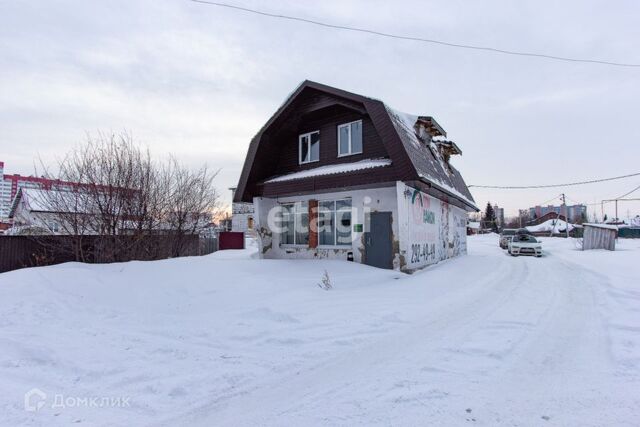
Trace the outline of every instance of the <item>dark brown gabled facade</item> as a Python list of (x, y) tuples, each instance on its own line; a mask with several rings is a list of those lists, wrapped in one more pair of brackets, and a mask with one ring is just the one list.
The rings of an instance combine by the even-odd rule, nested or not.
[[(464, 213), (477, 208), (460, 174), (449, 162), (450, 155), (462, 153), (454, 142), (438, 139), (446, 137), (446, 133), (431, 116), (411, 116), (391, 109), (381, 101), (306, 80), (288, 98), (251, 141), (234, 200), (238, 202), (256, 202), (256, 214), (259, 226), (269, 242), (262, 245), (265, 256), (269, 256), (268, 252), (300, 255), (323, 256), (322, 247), (353, 260), (366, 262), (365, 244), (338, 245), (336, 236), (340, 233), (334, 226), (334, 245), (321, 244), (331, 239), (330, 232), (319, 233), (312, 227), (304, 241), (298, 244), (296, 236), (283, 235), (281, 242), (266, 225), (267, 215), (264, 209), (282, 206), (286, 212), (292, 203), (303, 201), (305, 208), (295, 208), (301, 223), (317, 217), (310, 207), (321, 201), (317, 210), (330, 212), (330, 200), (322, 204), (323, 199), (347, 200), (352, 209), (367, 207), (356, 206), (356, 199), (368, 200), (365, 193), (370, 192), (382, 204), (390, 215), (389, 221), (396, 221), (391, 232), (392, 255), (397, 268), (412, 264), (406, 261), (407, 252), (402, 255), (398, 239), (404, 220), (400, 221), (399, 193), (414, 191), (423, 199), (433, 198)], [(361, 218), (350, 217), (351, 235), (365, 233), (371, 239), (371, 232), (361, 230), (369, 227), (372, 215), (361, 212)], [(333, 201), (334, 210), (346, 203)], [(414, 260), (425, 255), (421, 252), (413, 255)], [(433, 215), (432, 211), (424, 217), (430, 220)], [(429, 257), (435, 257), (428, 246)], [(313, 249), (311, 255), (303, 249)], [(444, 242), (439, 243), (447, 253)], [(349, 196), (356, 191), (359, 196)], [(307, 217), (300, 212), (308, 211)], [(417, 196), (411, 195), (414, 203)]]

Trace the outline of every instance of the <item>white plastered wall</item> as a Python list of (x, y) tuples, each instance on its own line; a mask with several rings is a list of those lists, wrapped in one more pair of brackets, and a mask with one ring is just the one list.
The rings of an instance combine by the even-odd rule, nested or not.
[[(389, 187), (327, 193), (275, 198), (254, 198), (256, 228), (259, 238), (260, 253), (263, 258), (294, 258), (311, 259), (315, 258), (338, 259), (346, 260), (351, 252), (355, 262), (363, 262), (363, 248), (362, 235), (365, 229), (365, 216), (367, 212), (378, 211), (392, 212), (392, 225), (393, 239), (397, 241), (398, 232), (396, 187)], [(268, 223), (269, 211), (281, 204), (313, 200), (321, 201), (346, 199), (350, 198), (352, 202), (352, 245), (347, 247), (339, 246), (321, 246), (312, 249), (305, 246), (281, 245), (280, 240), (280, 235), (269, 230)], [(356, 232), (353, 227), (357, 224), (362, 224), (363, 232)]]

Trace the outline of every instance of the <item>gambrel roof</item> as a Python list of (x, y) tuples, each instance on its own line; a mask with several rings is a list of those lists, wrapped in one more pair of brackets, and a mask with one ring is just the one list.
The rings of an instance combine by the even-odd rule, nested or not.
[[(271, 127), (280, 126), (289, 119), (288, 115), (295, 114), (295, 102), (305, 91), (312, 90), (318, 93), (327, 95), (327, 100), (319, 99), (317, 108), (336, 103), (360, 112), (369, 116), (386, 149), (398, 180), (407, 181), (419, 181), (458, 201), (468, 209), (477, 211), (478, 209), (460, 173), (444, 159), (437, 147), (438, 141), (432, 140), (432, 136), (446, 136), (445, 132), (431, 116), (414, 116), (394, 110), (380, 100), (356, 94), (318, 83), (306, 80), (298, 86), (254, 137), (250, 144), (243, 169), (235, 195), (234, 202), (250, 202), (255, 192), (255, 181), (264, 181), (265, 177), (256, 172), (256, 162), (264, 161), (257, 157), (261, 144), (265, 144), (265, 135)], [(426, 138), (418, 134), (420, 127), (429, 131), (430, 137)]]

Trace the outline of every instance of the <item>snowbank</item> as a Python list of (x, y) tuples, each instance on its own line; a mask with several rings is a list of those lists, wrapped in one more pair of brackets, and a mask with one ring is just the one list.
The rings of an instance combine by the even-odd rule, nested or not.
[[(347, 262), (314, 260), (255, 260), (253, 249), (220, 252), (204, 257), (104, 265), (67, 264), (0, 273), (0, 425), (348, 425), (586, 425), (634, 425), (640, 415), (640, 315), (637, 310), (640, 271), (628, 268), (640, 255), (640, 241), (622, 241), (617, 251), (577, 251), (571, 239), (543, 239), (545, 258), (511, 258), (498, 247), (496, 234), (469, 237), (469, 256), (454, 259), (410, 276)], [(53, 406), (56, 396), (82, 403), (85, 398), (128, 398), (126, 407)], [(40, 411), (24, 411), (24, 394), (35, 387), (47, 394)], [(327, 292), (317, 287), (326, 269), (334, 289)]]

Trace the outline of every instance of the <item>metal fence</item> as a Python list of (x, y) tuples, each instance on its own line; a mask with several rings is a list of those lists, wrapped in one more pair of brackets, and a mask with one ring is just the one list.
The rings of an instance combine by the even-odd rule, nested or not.
[(632, 228), (622, 227), (624, 228), (619, 228), (618, 232), (618, 236), (621, 238), (640, 238), (640, 228)]
[(217, 236), (212, 237), (201, 237), (199, 243), (199, 255), (207, 255), (212, 253), (218, 251), (219, 247), (219, 240)]

